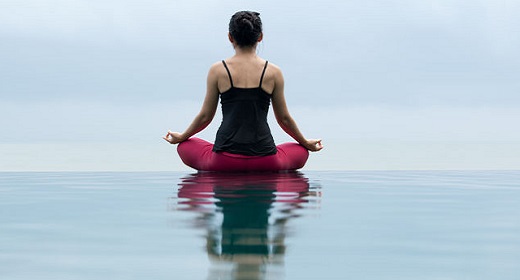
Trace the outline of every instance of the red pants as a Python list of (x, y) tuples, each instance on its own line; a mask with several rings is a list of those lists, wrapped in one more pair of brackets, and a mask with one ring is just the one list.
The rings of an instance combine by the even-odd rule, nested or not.
[(200, 171), (224, 171), (233, 172), (256, 171), (271, 171), (294, 170), (301, 168), (305, 165), (309, 154), (306, 148), (296, 143), (284, 143), (277, 146), (277, 153), (273, 155), (263, 156), (251, 156), (235, 154), (224, 152), (212, 152), (213, 144), (200, 138), (192, 137), (178, 145), (177, 151), (182, 161), (188, 166)]

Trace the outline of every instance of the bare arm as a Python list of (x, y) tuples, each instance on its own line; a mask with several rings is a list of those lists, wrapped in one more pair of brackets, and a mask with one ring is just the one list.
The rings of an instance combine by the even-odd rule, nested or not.
[(300, 144), (306, 148), (311, 151), (318, 151), (322, 149), (321, 139), (306, 139), (301, 132), (298, 127), (295, 121), (290, 114), (287, 107), (284, 94), (284, 80), (283, 75), (280, 69), (276, 67), (271, 68), (276, 71), (275, 74), (275, 86), (273, 91), (272, 100), (273, 108), (277, 122), (284, 131)]
[(208, 74), (207, 81), (207, 89), (205, 98), (201, 109), (186, 130), (182, 133), (169, 131), (163, 138), (163, 139), (172, 144), (176, 144), (182, 142), (186, 140), (197, 133), (201, 131), (208, 126), (211, 122), (217, 110), (219, 94), (217, 81), (218, 81), (217, 69), (214, 64), (210, 69)]

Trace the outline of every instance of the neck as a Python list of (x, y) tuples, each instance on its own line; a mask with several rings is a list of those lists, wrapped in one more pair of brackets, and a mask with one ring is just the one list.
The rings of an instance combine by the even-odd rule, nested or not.
[(237, 46), (233, 49), (235, 49), (235, 55), (240, 56), (256, 56), (256, 46), (250, 47), (239, 47)]

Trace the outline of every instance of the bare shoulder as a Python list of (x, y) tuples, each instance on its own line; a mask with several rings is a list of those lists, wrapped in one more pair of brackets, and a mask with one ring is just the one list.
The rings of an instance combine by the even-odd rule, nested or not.
[(225, 69), (221, 61), (217, 62), (216, 62), (211, 65), (208, 72), (208, 80), (217, 82), (220, 78), (221, 79), (228, 76)]
[(280, 84), (281, 82), (282, 84), (284, 79), (283, 74), (281, 68), (277, 65), (273, 63), (269, 62), (269, 66), (267, 70), (269, 76), (274, 80), (275, 84), (275, 86)]
[(224, 69), (223, 65), (221, 61), (219, 61), (212, 64), (209, 69), (209, 73), (212, 74), (217, 74), (223, 71)]
[(268, 63), (269, 67), (268, 67), (271, 72), (276, 75), (277, 74), (282, 74), (282, 72), (281, 68), (277, 65), (271, 62)]

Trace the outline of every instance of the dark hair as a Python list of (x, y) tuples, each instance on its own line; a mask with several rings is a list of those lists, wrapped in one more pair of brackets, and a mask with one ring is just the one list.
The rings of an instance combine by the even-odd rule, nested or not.
[(234, 14), (231, 18), (229, 24), (229, 32), (237, 45), (240, 47), (250, 47), (254, 46), (257, 42), (261, 34), (262, 30), (262, 23), (258, 12), (246, 11), (239, 11)]

